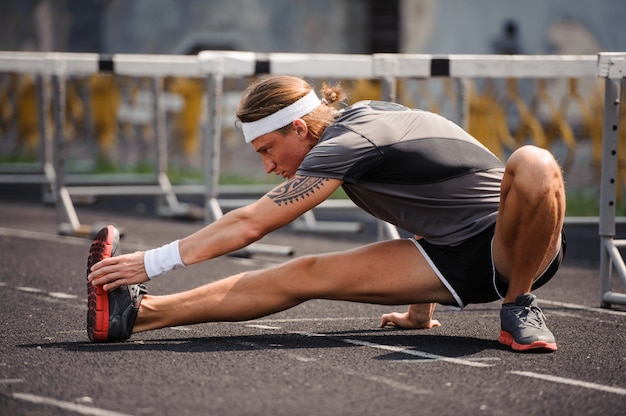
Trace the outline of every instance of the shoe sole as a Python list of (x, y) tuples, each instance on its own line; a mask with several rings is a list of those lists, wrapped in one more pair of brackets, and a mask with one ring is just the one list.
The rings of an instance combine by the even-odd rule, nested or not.
[(536, 341), (532, 343), (528, 344), (521, 344), (517, 343), (511, 334), (505, 331), (501, 330), (500, 332), (499, 341), (502, 344), (511, 347), (514, 351), (523, 352), (551, 352), (557, 350), (557, 344), (544, 341)]
[[(89, 339), (93, 342), (107, 342), (109, 326), (109, 305), (108, 292), (104, 290), (102, 285), (95, 286), (87, 282), (88, 299), (87, 330)], [(92, 266), (102, 260), (111, 257), (114, 242), (116, 238), (117, 230), (111, 224), (99, 231), (92, 244), (89, 253), (87, 265), (87, 275), (89, 274)]]

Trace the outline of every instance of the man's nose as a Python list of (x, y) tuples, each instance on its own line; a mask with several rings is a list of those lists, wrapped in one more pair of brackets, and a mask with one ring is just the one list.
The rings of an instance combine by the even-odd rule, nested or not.
[(271, 160), (267, 158), (265, 158), (263, 162), (264, 164), (265, 172), (268, 174), (272, 172), (273, 172), (276, 167), (276, 164)]

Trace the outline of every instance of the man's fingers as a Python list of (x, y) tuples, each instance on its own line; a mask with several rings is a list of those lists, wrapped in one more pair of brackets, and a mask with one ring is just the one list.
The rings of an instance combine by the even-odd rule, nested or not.
[(397, 313), (389, 313), (391, 314), (386, 314), (382, 315), (381, 323), (381, 327), (390, 326), (396, 326), (397, 316), (396, 318)]
[(95, 264), (91, 267), (91, 271), (96, 271), (108, 266), (114, 264), (118, 263), (118, 258), (116, 257), (111, 257), (102, 260)]
[(106, 291), (110, 291), (115, 289), (119, 287), (124, 285), (123, 281), (121, 280), (117, 280), (113, 282), (108, 284), (103, 285), (103, 289)]
[(96, 265), (92, 268), (92, 272), (88, 274), (88, 281), (92, 282), (97, 281), (103, 277), (113, 273), (116, 271), (115, 265), (101, 264), (102, 262), (96, 264), (100, 267), (95, 268)]
[(97, 286), (105, 285), (114, 281), (117, 280), (116, 275), (113, 273), (107, 273), (109, 274), (96, 275), (90, 278), (89, 280), (92, 285)]

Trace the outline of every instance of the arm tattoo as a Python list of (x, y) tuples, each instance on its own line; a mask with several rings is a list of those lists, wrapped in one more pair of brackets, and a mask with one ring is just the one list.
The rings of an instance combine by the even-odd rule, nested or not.
[(324, 178), (301, 176), (295, 176), (284, 184), (274, 189), (267, 194), (268, 197), (274, 201), (277, 205), (281, 206), (282, 204), (293, 203), (308, 196), (313, 193), (322, 186), (323, 182), (327, 182), (330, 179)]

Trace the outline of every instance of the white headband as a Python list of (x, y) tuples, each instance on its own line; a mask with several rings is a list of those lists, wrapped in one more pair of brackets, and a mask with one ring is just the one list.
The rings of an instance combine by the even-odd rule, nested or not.
[(246, 143), (249, 143), (260, 136), (279, 129), (289, 124), (295, 120), (309, 113), (322, 103), (312, 89), (308, 94), (298, 100), (290, 105), (270, 115), (255, 121), (242, 123), (242, 129)]

